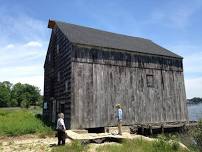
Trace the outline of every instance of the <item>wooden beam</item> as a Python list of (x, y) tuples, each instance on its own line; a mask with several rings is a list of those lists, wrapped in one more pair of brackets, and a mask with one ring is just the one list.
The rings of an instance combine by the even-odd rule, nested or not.
[(49, 18), (48, 27), (49, 28), (53, 29), (54, 28), (56, 24), (54, 20), (50, 20)]

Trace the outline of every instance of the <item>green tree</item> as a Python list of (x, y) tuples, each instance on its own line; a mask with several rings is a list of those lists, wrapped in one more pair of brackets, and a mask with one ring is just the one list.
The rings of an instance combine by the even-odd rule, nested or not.
[(16, 106), (27, 107), (27, 108), (31, 105), (41, 105), (42, 101), (42, 97), (40, 94), (40, 90), (39, 88), (29, 84), (24, 84), (18, 83), (14, 85), (8, 81), (3, 81), (5, 82), (0, 82), (0, 107), (12, 106)]
[(24, 91), (23, 86), (23, 84), (19, 83), (18, 83), (14, 85), (12, 90), (11, 93), (11, 100), (16, 103), (17, 106), (21, 106), (21, 101), (22, 103), (23, 97), (22, 96)]
[(39, 88), (32, 85), (26, 84), (25, 85), (25, 91), (27, 94), (26, 95), (29, 100), (30, 104), (33, 105), (37, 105), (41, 102), (42, 98), (41, 100), (40, 89)]
[(39, 105), (42, 100), (40, 94), (40, 90), (39, 88), (29, 84), (24, 84), (18, 83), (14, 85), (11, 93), (12, 101), (15, 101), (17, 104), (19, 106), (28, 108), (31, 105)]
[(0, 82), (0, 107), (10, 106), (11, 105), (11, 101), (10, 103), (11, 99), (11, 92), (12, 84), (8, 81), (3, 81), (5, 82)]

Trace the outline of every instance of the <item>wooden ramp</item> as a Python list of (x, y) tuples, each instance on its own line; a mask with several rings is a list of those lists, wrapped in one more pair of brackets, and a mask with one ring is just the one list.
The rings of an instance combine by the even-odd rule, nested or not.
[(128, 138), (128, 135), (131, 135), (127, 133), (123, 133), (122, 137), (121, 135), (118, 135), (110, 133), (87, 133), (79, 134), (75, 132), (74, 132), (71, 130), (66, 130), (66, 133), (69, 138), (73, 140), (76, 140), (89, 139), (106, 138), (105, 137), (117, 138), (121, 139)]
[(112, 142), (120, 142), (124, 139), (133, 139), (137, 138), (142, 139), (149, 140), (151, 141), (153, 139), (144, 136), (131, 134), (129, 133), (124, 132), (122, 135), (118, 135), (114, 133), (87, 133), (79, 134), (71, 130), (66, 130), (67, 137), (72, 140), (79, 140), (86, 143), (95, 143)]

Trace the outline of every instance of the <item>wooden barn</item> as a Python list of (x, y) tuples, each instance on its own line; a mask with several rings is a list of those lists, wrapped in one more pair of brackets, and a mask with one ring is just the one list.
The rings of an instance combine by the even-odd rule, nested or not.
[(118, 102), (122, 105), (123, 113), (123, 125), (148, 124), (153, 124), (175, 122), (184, 122), (188, 121), (185, 89), (183, 71), (183, 58), (176, 54), (156, 44), (150, 40), (142, 38), (123, 35), (71, 24), (53, 20), (49, 20), (48, 26), (52, 31), (44, 66), (44, 105), (43, 114), (44, 118), (55, 123), (57, 118), (57, 113), (63, 112), (65, 116), (65, 123), (68, 129), (94, 128), (112, 126), (116, 126), (115, 111), (115, 106)]

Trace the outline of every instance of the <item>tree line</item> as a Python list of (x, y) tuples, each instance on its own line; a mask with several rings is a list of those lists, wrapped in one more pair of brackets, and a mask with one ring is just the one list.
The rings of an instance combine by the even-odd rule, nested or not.
[(202, 98), (198, 97), (195, 97), (191, 99), (187, 99), (187, 103), (190, 104), (195, 104), (202, 103)]
[(32, 105), (36, 106), (37, 105), (41, 105), (42, 103), (42, 97), (40, 94), (40, 90), (38, 87), (28, 84), (24, 84), (20, 83), (12, 84), (12, 83), (8, 81), (3, 81), (5, 82), (0, 82), (0, 107), (14, 107), (18, 106), (21, 107), (25, 107), (27, 108), (31, 106)]

